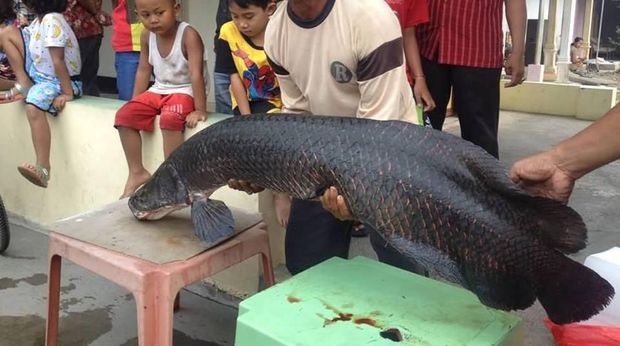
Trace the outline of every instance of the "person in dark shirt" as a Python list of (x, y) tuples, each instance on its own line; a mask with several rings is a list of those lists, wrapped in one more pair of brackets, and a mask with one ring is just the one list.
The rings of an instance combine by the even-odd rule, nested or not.
[(216, 18), (216, 30), (214, 40), (215, 63), (214, 70), (214, 94), (216, 105), (216, 113), (233, 114), (232, 109), (232, 102), (230, 94), (230, 82), (229, 73), (226, 72), (222, 55), (218, 54), (217, 47), (218, 37), (219, 39), (221, 26), (232, 19), (228, 7), (228, 0), (220, 0), (218, 6)]

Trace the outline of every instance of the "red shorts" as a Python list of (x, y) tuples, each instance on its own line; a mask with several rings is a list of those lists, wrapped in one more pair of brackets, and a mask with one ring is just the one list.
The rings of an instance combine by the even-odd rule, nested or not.
[(188, 114), (194, 111), (194, 99), (190, 95), (177, 93), (178, 94), (161, 95), (147, 91), (135, 97), (124, 105), (117, 111), (115, 119), (114, 127), (123, 127), (146, 131), (153, 131), (155, 118), (159, 113), (160, 117), (160, 128), (165, 130), (184, 131), (185, 127), (185, 120)]

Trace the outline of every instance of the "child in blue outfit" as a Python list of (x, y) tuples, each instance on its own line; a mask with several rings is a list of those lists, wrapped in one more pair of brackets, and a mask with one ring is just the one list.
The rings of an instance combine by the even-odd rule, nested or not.
[(34, 184), (46, 188), (50, 177), (50, 157), (51, 135), (46, 113), (56, 116), (64, 107), (65, 103), (81, 96), (82, 92), (82, 86), (79, 80), (81, 64), (78, 42), (72, 30), (63, 15), (66, 5), (66, 0), (25, 0), (24, 3), (36, 14), (36, 18), (28, 27), (23, 29), (24, 52), (25, 56), (23, 60), (25, 69), (33, 84), (25, 93), (26, 111), (36, 155), (36, 164), (24, 163), (18, 167), (19, 172), (27, 179)]

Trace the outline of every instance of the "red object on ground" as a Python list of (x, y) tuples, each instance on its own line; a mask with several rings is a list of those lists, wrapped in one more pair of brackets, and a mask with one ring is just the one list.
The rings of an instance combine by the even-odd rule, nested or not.
[(611, 326), (593, 325), (578, 323), (574, 323), (563, 325), (558, 325), (545, 318), (544, 323), (546, 327), (550, 330), (554, 337), (557, 346), (615, 346), (620, 345), (620, 326)]

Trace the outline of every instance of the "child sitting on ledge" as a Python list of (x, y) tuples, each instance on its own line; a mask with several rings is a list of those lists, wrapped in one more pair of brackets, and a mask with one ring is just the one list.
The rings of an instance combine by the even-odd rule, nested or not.
[[(206, 97), (204, 77), (204, 45), (198, 32), (186, 23), (177, 21), (180, 11), (180, 4), (174, 0), (136, 0), (137, 14), (146, 29), (141, 36), (141, 49), (140, 60), (135, 83), (133, 99), (120, 108), (117, 112), (114, 125), (118, 130), (128, 166), (128, 177), (121, 198), (129, 197), (144, 183), (150, 178), (150, 174), (143, 165), (141, 136), (139, 131), (153, 131), (155, 117), (159, 114), (163, 140), (164, 157), (167, 158), (184, 140), (184, 130), (186, 126), (192, 128), (206, 118)], [(155, 84), (147, 90), (151, 74), (155, 75)]]
[[(24, 69), (23, 57), (24, 53), (22, 34), (18, 27), (19, 23), (14, 7), (14, 0), (0, 0), (0, 91), (0, 102), (10, 102), (24, 98), (22, 93), (32, 84)], [(18, 67), (16, 72), (11, 65), (7, 51), (9, 51), (14, 59), (18, 59), (13, 63)], [(15, 83), (18, 79), (22, 83)]]
[(63, 15), (66, 5), (66, 0), (24, 0), (24, 4), (37, 15), (34, 21), (27, 27), (21, 30), (22, 36), (18, 30), (2, 38), (3, 46), (25, 95), (26, 113), (29, 124), (36, 157), (35, 164), (25, 163), (18, 166), (18, 170), (24, 177), (37, 186), (47, 187), (50, 176), (50, 158), (51, 136), (46, 113), (56, 116), (65, 107), (66, 103), (81, 95), (81, 84), (79, 77), (81, 66), (78, 41)]

